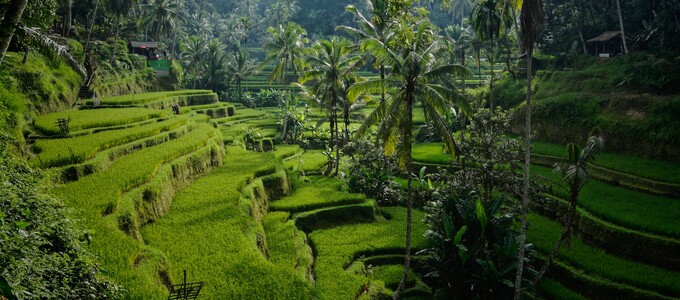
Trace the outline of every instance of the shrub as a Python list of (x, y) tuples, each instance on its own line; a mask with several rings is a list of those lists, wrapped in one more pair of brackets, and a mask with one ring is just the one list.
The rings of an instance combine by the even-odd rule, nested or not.
[(101, 273), (99, 266), (95, 264), (93, 255), (85, 250), (85, 244), (90, 234), (77, 228), (69, 218), (69, 211), (56, 199), (40, 192), (39, 175), (27, 166), (8, 156), (6, 150), (6, 141), (3, 140), (0, 152), (0, 182), (6, 183), (0, 187), (0, 250), (2, 257), (0, 265), (0, 298), (62, 298), (95, 298), (102, 299), (115, 298), (121, 294), (119, 288), (105, 279)]

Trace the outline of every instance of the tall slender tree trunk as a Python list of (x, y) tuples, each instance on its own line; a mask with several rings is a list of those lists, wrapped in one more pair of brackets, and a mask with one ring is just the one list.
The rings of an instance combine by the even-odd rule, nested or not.
[(581, 42), (584, 55), (588, 55), (587, 45), (586, 42), (584, 38), (583, 32), (580, 26), (578, 27), (578, 31)]
[(67, 0), (67, 1), (64, 14), (63, 26), (63, 30), (62, 35), (65, 36), (69, 36), (70, 34), (70, 30), (72, 23), (72, 13), (73, 1), (71, 0)]
[(626, 38), (625, 34), (623, 21), (621, 8), (620, 4), (620, 0), (616, 0), (618, 16), (620, 25), (620, 27), (622, 38), (624, 50), (625, 55), (626, 54), (628, 54), (628, 50), (627, 45)]
[(382, 64), (380, 64), (379, 68), (380, 72), (381, 86), (381, 102), (379, 103), (383, 103), (385, 100), (385, 89), (384, 85), (385, 75), (385, 66)]
[(514, 300), (520, 300), (522, 293), (522, 283), (525, 255), (528, 207), (530, 200), (530, 176), (531, 154), (531, 103), (532, 89), (531, 91), (532, 74), (533, 46), (527, 49), (527, 76), (525, 116), (524, 141), (525, 150), (524, 165), (523, 192), (521, 207), (521, 220), (519, 240), (518, 258), (517, 271), (515, 281), (515, 289)]
[[(341, 143), (340, 141), (336, 141), (336, 148), (335, 165), (335, 169), (334, 176), (337, 176), (339, 172), (340, 149)], [(338, 140), (340, 140), (339, 129), (340, 126), (338, 121), (338, 117), (337, 108), (334, 108), (334, 115), (336, 127), (335, 126), (336, 138)], [(337, 107), (337, 103), (336, 101), (336, 105)]]
[[(407, 199), (407, 209), (406, 232), (405, 250), (404, 269), (399, 285), (393, 295), (393, 299), (397, 300), (401, 299), (408, 277), (408, 273), (410, 268), (411, 256), (412, 230), (412, 210), (413, 206), (412, 191), (413, 170), (412, 163), (412, 143), (413, 103), (413, 99), (411, 98), (407, 100), (407, 112), (408, 114), (406, 127), (404, 132), (403, 143), (408, 143), (406, 157), (407, 155), (407, 188), (408, 192)], [(411, 93), (411, 89), (407, 89), (407, 93)]]
[(543, 277), (554, 260), (557, 255), (562, 244), (566, 242), (567, 246), (569, 244), (568, 241), (572, 234), (573, 229), (573, 223), (575, 215), (578, 197), (578, 184), (572, 184), (570, 194), (570, 203), (564, 222), (564, 226), (563, 231), (560, 237), (554, 246), (551, 252), (546, 261), (539, 271), (535, 279), (534, 280), (534, 284), (537, 284)]
[(116, 59), (117, 41), (118, 41), (120, 25), (120, 16), (116, 16), (116, 24), (115, 35), (114, 39), (113, 50), (111, 59), (111, 63), (113, 63)]
[[(177, 18), (175, 18), (176, 20), (175, 25), (174, 34), (171, 52), (171, 60), (174, 60), (174, 56), (175, 52), (177, 38), (178, 32), (178, 25)], [(180, 9), (179, 4), (179, 0), (176, 0), (176, 10), (178, 10)], [(176, 11), (176, 16), (179, 12), (180, 11)]]
[(8, 4), (8, 8), (4, 15), (3, 21), (0, 24), (0, 65), (3, 62), (5, 55), (10, 43), (17, 25), (20, 20), (24, 10), (29, 0), (13, 0)]
[(98, 9), (100, 2), (99, 0), (96, 0), (95, 5), (94, 12), (93, 10), (92, 18), (88, 32), (86, 43), (84, 47), (83, 53), (86, 54), (89, 48), (88, 49), (90, 42), (91, 36), (96, 18)]

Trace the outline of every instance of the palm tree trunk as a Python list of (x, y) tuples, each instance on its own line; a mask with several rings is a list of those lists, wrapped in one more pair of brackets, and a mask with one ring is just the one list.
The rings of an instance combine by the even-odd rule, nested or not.
[(95, 7), (92, 15), (92, 19), (90, 24), (90, 28), (89, 28), (85, 46), (84, 47), (83, 53), (86, 54), (90, 43), (91, 35), (94, 25), (96, 18), (97, 12), (99, 5), (100, 1), (96, 0), (95, 5)]
[(534, 285), (536, 285), (543, 277), (554, 260), (557, 255), (562, 244), (565, 243), (570, 244), (567, 242), (571, 236), (576, 209), (577, 200), (578, 196), (578, 186), (572, 183), (570, 204), (565, 218), (563, 231), (560, 237), (554, 246), (550, 254), (547, 258), (544, 264), (541, 268), (534, 280)]
[(412, 191), (413, 170), (412, 169), (412, 125), (413, 119), (412, 115), (413, 107), (413, 100), (409, 99), (407, 103), (407, 114), (408, 112), (407, 123), (404, 129), (404, 138), (403, 143), (408, 143), (407, 150), (405, 154), (407, 158), (407, 189), (408, 191), (407, 202), (406, 239), (405, 246), (404, 270), (399, 285), (393, 295), (393, 299), (397, 300), (401, 298), (406, 283), (408, 279), (408, 273), (410, 268), (411, 256), (412, 228), (412, 210), (413, 206)]
[[(174, 60), (174, 58), (176, 43), (178, 32), (177, 26), (178, 22), (175, 22), (175, 27), (173, 40), (171, 52), (171, 57), (170, 55), (171, 60)], [(176, 13), (180, 13), (178, 11), (180, 7), (179, 6), (179, 0), (176, 0)]]
[(385, 99), (385, 90), (384, 86), (385, 74), (385, 66), (382, 64), (380, 64), (379, 68), (380, 72), (381, 86), (381, 102), (379, 103), (383, 103)]
[(116, 16), (116, 25), (114, 42), (113, 46), (113, 51), (111, 59), (111, 63), (113, 63), (115, 60), (117, 47), (117, 43), (119, 35), (120, 23), (120, 17), (118, 16)]
[[(335, 167), (335, 171), (334, 176), (337, 176), (339, 172), (339, 167), (340, 153), (339, 149), (341, 144), (340, 141), (336, 141), (336, 146)], [(335, 126), (336, 138), (338, 140), (340, 139), (339, 130), (339, 126), (337, 109), (334, 109), (334, 115), (336, 127)]]
[(581, 27), (579, 27), (578, 30), (579, 35), (581, 42), (584, 55), (588, 55), (587, 45), (585, 40), (583, 34)]
[(616, 0), (618, 16), (619, 20), (622, 38), (624, 50), (625, 55), (626, 54), (628, 54), (628, 50), (627, 45), (625, 34), (623, 21), (621, 8), (619, 0)]
[(524, 140), (525, 144), (524, 170), (523, 187), (523, 193), (521, 207), (521, 223), (519, 239), (518, 260), (515, 282), (515, 289), (514, 300), (520, 300), (522, 293), (522, 286), (521, 288), (523, 274), (525, 255), (528, 207), (530, 199), (530, 176), (531, 154), (531, 100), (532, 92), (531, 88), (532, 78), (532, 69), (533, 47), (527, 48), (527, 78), (525, 116)]
[(70, 30), (72, 23), (72, 12), (73, 2), (72, 0), (68, 0), (66, 4), (65, 13), (63, 24), (63, 36), (68, 36), (70, 32)]
[(10, 43), (14, 33), (16, 26), (20, 20), (23, 14), (23, 12), (29, 0), (14, 0), (9, 3), (7, 11), (5, 12), (3, 20), (0, 24), (0, 65), (3, 62), (5, 55)]

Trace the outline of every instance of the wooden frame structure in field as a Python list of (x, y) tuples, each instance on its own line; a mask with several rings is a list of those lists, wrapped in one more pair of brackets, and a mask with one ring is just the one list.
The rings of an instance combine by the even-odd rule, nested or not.
[(182, 284), (173, 285), (167, 300), (180, 300), (196, 299), (201, 290), (203, 286), (203, 282), (195, 282), (187, 283), (186, 269), (183, 271), (184, 277)]

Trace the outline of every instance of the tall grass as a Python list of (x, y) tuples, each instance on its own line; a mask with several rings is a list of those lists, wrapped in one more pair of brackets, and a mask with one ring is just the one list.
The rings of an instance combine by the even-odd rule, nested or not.
[(41, 116), (37, 118), (34, 123), (35, 128), (45, 134), (50, 135), (55, 135), (62, 134), (57, 124), (58, 118), (66, 119), (70, 118), (69, 127), (71, 132), (87, 129), (101, 127), (106, 127), (125, 124), (142, 121), (153, 118), (163, 117), (165, 112), (153, 109), (139, 108), (122, 108), (118, 109), (75, 110), (68, 110)]
[(275, 201), (270, 204), (270, 209), (279, 211), (296, 212), (306, 211), (324, 207), (352, 204), (357, 204), (366, 200), (365, 196), (361, 194), (355, 194), (342, 191), (343, 182), (337, 179), (323, 176), (312, 176), (309, 183), (301, 183), (291, 195), (280, 200)]
[[(630, 155), (603, 152), (596, 155), (596, 160), (594, 164), (611, 170), (663, 182), (680, 183), (680, 163), (675, 162), (655, 160), (638, 157)], [(533, 149), (534, 153), (559, 157), (564, 157), (566, 153), (565, 146), (543, 142), (533, 142)]]
[[(628, 260), (607, 254), (602, 250), (589, 246), (577, 238), (572, 238), (571, 247), (562, 247), (557, 258), (564, 261), (590, 275), (648, 290), (656, 291), (676, 297), (680, 295), (680, 273), (667, 270)], [(530, 224), (527, 239), (536, 246), (537, 250), (545, 254), (550, 252), (554, 243), (559, 237), (562, 230), (559, 224), (547, 218), (531, 213), (528, 217)]]
[(269, 261), (258, 248), (257, 241), (263, 237), (261, 227), (252, 218), (239, 208), (240, 190), (246, 180), (250, 180), (256, 171), (266, 166), (275, 164), (276, 160), (272, 154), (247, 152), (239, 147), (228, 147), (223, 166), (214, 170), (211, 174), (197, 180), (190, 186), (179, 193), (175, 198), (170, 213), (156, 223), (144, 227), (142, 233), (147, 244), (160, 250), (168, 256), (172, 278), (181, 278), (182, 270), (187, 270), (191, 281), (201, 281), (206, 284), (201, 296), (207, 299), (309, 299), (311, 288), (309, 282), (287, 261), (279, 256), (279, 252), (289, 250), (273, 247), (274, 255)]
[[(371, 223), (347, 225), (312, 232), (309, 237), (317, 255), (315, 267), (316, 277), (316, 289), (319, 299), (355, 299), (369, 280), (366, 274), (359, 272), (349, 271), (345, 269), (352, 261), (360, 257), (388, 253), (402, 253), (405, 240), (405, 228), (406, 210), (402, 208), (387, 208), (381, 210), (392, 218), (387, 221), (378, 221)], [(421, 249), (427, 247), (427, 240), (424, 236), (425, 224), (416, 220), (424, 219), (424, 212), (414, 211), (413, 220), (413, 249)]]
[(202, 124), (197, 129), (174, 140), (164, 143), (162, 147), (157, 146), (146, 148), (115, 160), (107, 170), (84, 177), (78, 181), (58, 186), (52, 192), (69, 206), (74, 208), (74, 218), (81, 220), (82, 226), (90, 230), (92, 251), (99, 256), (99, 261), (107, 271), (106, 275), (125, 287), (129, 292), (128, 297), (142, 299), (167, 299), (167, 291), (162, 286), (164, 273), (167, 272), (167, 260), (163, 254), (147, 246), (120, 230), (118, 220), (114, 214), (109, 214), (116, 206), (125, 192), (151, 179), (162, 164), (201, 148), (215, 133), (214, 129), (207, 124)]
[(91, 158), (100, 151), (133, 141), (156, 135), (162, 132), (172, 130), (187, 123), (188, 119), (186, 117), (180, 116), (149, 125), (132, 128), (100, 132), (95, 134), (79, 136), (70, 138), (54, 139), (40, 139), (35, 142), (34, 149), (38, 151), (38, 156), (30, 159), (29, 162), (34, 165), (44, 167), (51, 167), (60, 166), (68, 164), (80, 163)]
[[(610, 222), (639, 230), (676, 238), (680, 237), (680, 200), (648, 194), (610, 185), (596, 180), (590, 180), (582, 190), (579, 196), (579, 205), (594, 215)], [(549, 168), (537, 166), (532, 166), (532, 172), (543, 176), (555, 183), (561, 183), (561, 177)], [(553, 191), (560, 197), (567, 198), (569, 194), (562, 188), (557, 187)]]

